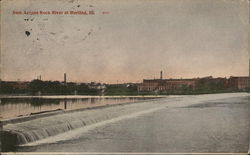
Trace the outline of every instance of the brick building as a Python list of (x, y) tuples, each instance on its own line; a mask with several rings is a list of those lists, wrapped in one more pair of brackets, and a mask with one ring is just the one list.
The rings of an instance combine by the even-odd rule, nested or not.
[(144, 78), (143, 83), (138, 84), (137, 88), (139, 92), (140, 91), (173, 91), (185, 88), (194, 90), (196, 86), (197, 80), (198, 79), (145, 79)]
[(228, 80), (228, 87), (233, 90), (246, 90), (250, 88), (249, 81), (249, 77), (235, 77), (231, 76)]
[(144, 82), (137, 85), (137, 90), (140, 91), (174, 91), (182, 89), (190, 89), (194, 90), (196, 86), (197, 80), (198, 79), (163, 79), (162, 73), (164, 73), (161, 70), (160, 75), (160, 79), (145, 79), (142, 81)]
[(137, 90), (140, 91), (165, 91), (170, 92), (174, 91), (193, 90), (204, 90), (208, 91), (219, 90), (242, 90), (244, 91), (250, 89), (249, 78), (250, 77), (230, 77), (229, 79), (220, 77), (216, 78), (214, 78), (211, 76), (201, 78), (185, 79), (162, 79), (162, 72), (161, 70), (160, 79), (144, 79), (143, 82), (137, 85)]

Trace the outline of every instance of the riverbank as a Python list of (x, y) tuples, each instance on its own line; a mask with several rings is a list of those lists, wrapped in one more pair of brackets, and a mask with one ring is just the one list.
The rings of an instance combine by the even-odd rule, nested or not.
[(76, 95), (68, 94), (46, 94), (46, 93), (38, 95), (30, 94), (0, 94), (0, 99), (3, 98), (13, 97), (18, 98), (46, 98), (50, 97), (61, 96), (60, 98), (64, 97), (65, 96), (67, 98), (106, 98), (125, 97), (159, 97), (169, 95), (193, 95), (210, 94), (214, 94), (233, 93), (250, 93), (250, 91), (231, 90), (216, 90), (212, 91), (192, 91), (168, 92), (148, 92), (150, 91), (144, 92), (140, 92), (136, 91), (128, 93), (117, 92), (113, 93), (111, 92), (105, 95), (95, 94), (97, 95), (88, 95), (74, 94)]
[(83, 95), (44, 95), (36, 96), (38, 95), (33, 96), (25, 95), (0, 95), (0, 99), (9, 98), (42, 98), (47, 99), (45, 98), (58, 99), (77, 99), (94, 98), (159, 98), (167, 96), (165, 95), (143, 95), (133, 96), (129, 95), (129, 96), (122, 95), (106, 96), (99, 96)]

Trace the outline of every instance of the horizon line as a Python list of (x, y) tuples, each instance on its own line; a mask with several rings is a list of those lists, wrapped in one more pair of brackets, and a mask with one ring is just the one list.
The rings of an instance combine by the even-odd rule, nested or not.
[[(199, 79), (211, 77), (212, 78), (224, 78), (228, 79), (232, 77), (250, 77), (249, 75), (241, 76), (232, 75), (228, 76), (223, 76), (225, 77), (219, 76), (215, 77), (211, 75), (209, 76), (198, 77), (188, 78), (182, 78), (184, 77), (178, 78), (170, 78), (172, 77), (166, 78), (144, 78), (138, 83), (143, 82), (143, 80), (167, 80), (172, 79), (170, 80), (179, 79), (177, 80), (183, 79), (181, 80), (190, 79)], [(134, 82), (129, 81), (125, 82), (126, 81), (122, 82), (119, 80), (116, 81), (118, 82), (110, 82), (94, 81), (94, 80), (89, 82), (85, 81), (86, 82), (82, 81), (67, 81), (67, 83), (90, 83), (95, 82), (93, 83), (109, 84), (120, 84), (133, 83), (137, 83), (139, 82), (133, 81)], [(0, 77), (0, 82), (4, 81), (5, 82), (30, 82), (34, 80), (49, 81), (55, 82), (56, 81), (60, 82), (64, 82), (64, 80), (44, 80), (36, 78), (35, 78), (31, 80), (19, 80), (21, 79), (13, 80), (2, 80)]]

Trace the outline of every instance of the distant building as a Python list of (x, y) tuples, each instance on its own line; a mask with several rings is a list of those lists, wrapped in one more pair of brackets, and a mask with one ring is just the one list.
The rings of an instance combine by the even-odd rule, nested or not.
[(145, 80), (144, 78), (143, 83), (138, 84), (137, 88), (139, 92), (140, 91), (154, 91), (158, 89), (163, 86), (163, 82), (164, 82), (163, 80), (159, 79)]
[(185, 79), (163, 79), (162, 76), (162, 70), (160, 73), (160, 79), (144, 79), (143, 82), (138, 84), (137, 86), (137, 90), (140, 91), (163, 91), (170, 92), (174, 91), (193, 90), (242, 90), (246, 90), (250, 89), (249, 78), (250, 77), (230, 77), (229, 79), (220, 77), (216, 78), (214, 78), (211, 76), (201, 78)]
[(88, 87), (91, 89), (98, 89), (99, 90), (106, 89), (106, 85), (104, 84), (92, 82), (88, 84)]
[(235, 77), (231, 76), (228, 80), (228, 84), (229, 88), (230, 88), (234, 90), (246, 90), (250, 88), (249, 81), (249, 77)]
[(173, 91), (177, 90), (184, 89), (184, 88), (194, 90), (196, 86), (197, 80), (198, 79), (145, 79), (144, 78), (143, 83), (138, 84), (137, 88), (139, 92), (140, 91)]
[(140, 91), (173, 91), (186, 89), (193, 90), (196, 88), (197, 83), (197, 79), (163, 79), (162, 74), (162, 70), (160, 73), (160, 79), (145, 79), (142, 81), (144, 82), (137, 85), (137, 90)]
[(28, 88), (28, 84), (31, 82), (21, 81), (7, 81), (6, 83), (10, 86), (14, 88), (15, 89), (27, 89)]

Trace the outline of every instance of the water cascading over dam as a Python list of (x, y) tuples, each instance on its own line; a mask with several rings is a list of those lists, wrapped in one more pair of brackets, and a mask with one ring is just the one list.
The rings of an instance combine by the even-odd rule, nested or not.
[(1, 138), (3, 148), (13, 146), (21, 145), (30, 143), (45, 139), (50, 137), (73, 130), (100, 123), (106, 121), (107, 123), (124, 119), (131, 117), (135, 117), (143, 114), (153, 112), (164, 108), (164, 106), (159, 104), (159, 100), (156, 104), (153, 100), (151, 101), (147, 101), (139, 102), (135, 104), (127, 104), (116, 106), (112, 106), (96, 108), (79, 111), (69, 112), (63, 112), (55, 115), (38, 118), (25, 121), (15, 122), (13, 125), (12, 123), (4, 125)]

